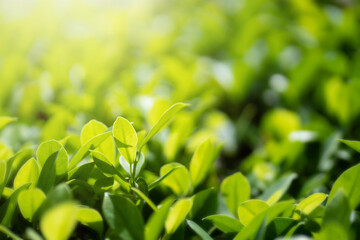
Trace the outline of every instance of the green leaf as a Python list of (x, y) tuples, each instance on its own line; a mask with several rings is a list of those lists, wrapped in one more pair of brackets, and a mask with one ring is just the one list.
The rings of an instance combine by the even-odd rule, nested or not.
[(185, 199), (179, 199), (170, 210), (166, 220), (165, 223), (166, 234), (173, 234), (180, 225), (187, 215), (191, 209), (192, 205), (192, 198), (189, 198)]
[[(300, 211), (305, 214), (308, 215), (317, 207), (326, 199), (327, 195), (323, 193), (314, 193), (300, 202), (294, 211)], [(294, 219), (300, 219), (300, 215), (296, 212), (295, 212), (294, 217)]]
[(94, 162), (90, 162), (79, 166), (75, 168), (68, 172), (68, 178), (69, 180), (74, 179), (80, 180), (87, 181), (92, 172), (94, 168), (95, 164)]
[(17, 118), (5, 116), (1, 116), (0, 119), (0, 130), (10, 123), (16, 121), (17, 119)]
[(40, 144), (36, 153), (37, 159), (41, 167), (43, 167), (48, 158), (54, 154), (54, 153), (58, 152), (56, 162), (56, 175), (62, 175), (67, 173), (68, 167), (68, 155), (65, 149), (58, 141), (54, 140), (49, 140), (51, 141), (47, 141)]
[(255, 216), (248, 225), (243, 228), (236, 236), (235, 238), (236, 240), (245, 239), (252, 239), (256, 233), (263, 223), (266, 218), (265, 225), (266, 226), (278, 216), (285, 211), (291, 210), (295, 207), (294, 205), (294, 201), (290, 200), (288, 201), (287, 201), (276, 203), (270, 206), (267, 210), (263, 211)]
[(46, 211), (40, 221), (40, 227), (41, 231), (47, 240), (67, 240), (75, 228), (77, 223), (78, 207), (73, 203), (66, 202), (68, 203), (63, 203), (56, 206)]
[(316, 240), (337, 240), (341, 239), (342, 240), (347, 240), (352, 239), (354, 238), (350, 238), (349, 233), (342, 225), (336, 222), (332, 222), (332, 223), (327, 225), (323, 227), (319, 233), (313, 238)]
[(238, 208), (238, 216), (241, 223), (245, 226), (247, 226), (252, 220), (255, 216), (268, 209), (269, 207), (269, 205), (265, 202), (261, 200), (253, 199), (252, 200), (248, 200), (244, 202), (241, 203)]
[(343, 189), (349, 200), (351, 210), (352, 209), (354, 209), (359, 205), (360, 201), (360, 164), (358, 164), (353, 167), (350, 168), (341, 174), (337, 179), (333, 185), (328, 198), (328, 202), (333, 198), (338, 191), (339, 189)]
[(347, 229), (350, 225), (350, 215), (352, 210), (351, 207), (349, 200), (346, 194), (343, 190), (344, 189), (339, 189), (338, 192), (330, 199), (329, 197), (328, 203), (327, 203), (323, 217), (322, 226), (324, 226), (330, 224), (334, 222), (337, 222)]
[(230, 211), (236, 216), (237, 214), (237, 210), (240, 204), (245, 201), (249, 199), (250, 195), (250, 185), (248, 181), (245, 176), (244, 176), (239, 172), (225, 178), (221, 184), (221, 189), (220, 187), (221, 192), (225, 199), (226, 204)]
[(349, 140), (339, 139), (339, 141), (354, 149), (355, 150), (360, 153), (360, 141), (355, 141)]
[(193, 221), (189, 220), (186, 220), (187, 223), (190, 228), (196, 232), (198, 236), (200, 236), (201, 239), (206, 240), (212, 240), (212, 239), (208, 233), (204, 230), (197, 224)]
[(103, 231), (103, 221), (102, 217), (100, 213), (94, 209), (84, 206), (80, 206), (78, 209), (78, 211), (77, 220), (82, 224), (92, 229), (93, 229), (101, 235)]
[(118, 117), (114, 123), (113, 126), (112, 133), (119, 151), (130, 164), (134, 162), (135, 160), (138, 140), (136, 132), (134, 128), (130, 122), (126, 119), (122, 117)]
[(159, 239), (159, 236), (164, 226), (164, 224), (170, 208), (172, 204), (173, 200), (172, 198), (168, 198), (162, 203), (160, 208), (155, 212), (151, 215), (145, 227), (145, 239), (148, 240), (155, 240)]
[[(108, 129), (106, 125), (100, 122), (95, 120), (91, 120), (82, 128), (80, 137), (81, 143), (83, 146), (88, 141), (94, 137), (105, 132)], [(104, 154), (111, 164), (115, 166), (115, 146), (114, 142), (112, 138), (107, 138), (94, 150), (96, 150)]]
[(287, 190), (292, 182), (297, 176), (297, 174), (293, 173), (289, 174), (287, 174), (283, 176), (271, 185), (259, 198), (260, 199), (267, 202), (270, 206), (271, 205), (279, 200)]
[(150, 183), (148, 187), (149, 191), (153, 189), (159, 185), (165, 178), (173, 172), (176, 168), (171, 169), (169, 172), (168, 172), (165, 174), (161, 176), (153, 182), (151, 184)]
[(7, 161), (7, 171), (6, 176), (7, 174), (6, 180), (7, 178), (7, 183), (12, 183), (18, 171), (21, 167), (28, 159), (32, 158), (34, 154), (34, 150), (31, 148), (26, 148), (24, 149), (23, 149), (18, 152), (9, 159)]
[(162, 180), (162, 183), (172, 189), (173, 192), (177, 195), (186, 195), (188, 192), (191, 186), (190, 177), (190, 175), (188, 171), (185, 166), (184, 166), (179, 163), (170, 163), (161, 167), (160, 171), (160, 175), (162, 176), (174, 169), (172, 173), (168, 175), (165, 179)]
[(286, 212), (292, 212), (295, 208), (295, 204), (294, 200), (285, 200), (287, 201), (282, 201), (274, 204), (272, 205), (266, 210), (268, 218), (268, 223), (272, 221), (275, 217), (279, 216), (281, 213)]
[(21, 192), (29, 187), (30, 183), (27, 183), (17, 189), (11, 194), (10, 198), (6, 200), (6, 202), (1, 205), (0, 210), (0, 214), (1, 224), (7, 227), (11, 227), (13, 223), (13, 221), (17, 216), (17, 214), (15, 213), (17, 206), (17, 199), (19, 195)]
[(26, 162), (20, 169), (17, 174), (14, 181), (14, 188), (16, 189), (26, 183), (32, 183), (32, 185), (30, 185), (30, 188), (36, 186), (39, 176), (39, 167), (35, 159), (33, 158), (32, 158)]
[(7, 176), (6, 174), (7, 170), (7, 165), (5, 161), (4, 160), (0, 160), (0, 197), (2, 194), (3, 188), (6, 184)]
[(220, 147), (215, 145), (211, 139), (212, 138), (208, 138), (208, 139), (199, 145), (194, 154), (191, 160), (190, 165), (190, 171), (192, 183), (194, 187), (196, 186), (203, 181), (207, 174), (211, 169), (219, 153)]
[(187, 104), (181, 103), (177, 103), (173, 105), (170, 108), (164, 112), (158, 121), (152, 128), (148, 134), (146, 136), (142, 142), (139, 149), (141, 149), (154, 135), (167, 125), (177, 112), (178, 112), (185, 107), (189, 105)]
[(210, 188), (211, 189), (206, 189), (199, 192), (198, 192), (192, 196), (193, 201), (193, 205), (189, 215), (190, 218), (194, 218), (197, 213), (198, 213), (205, 205), (207, 209), (211, 208), (211, 205), (208, 201), (206, 205), (205, 202), (208, 198), (214, 189)]
[(267, 219), (267, 217), (264, 218), (262, 222), (255, 235), (254, 240), (264, 240), (266, 231)]
[(72, 158), (70, 162), (69, 169), (73, 169), (78, 165), (76, 164), (80, 163), (83, 158), (88, 154), (89, 150), (97, 148), (97, 147), (111, 135), (111, 132), (104, 132), (94, 137), (89, 140), (83, 145), (80, 148), (75, 154)]
[(96, 165), (103, 173), (113, 175), (118, 174), (118, 172), (116, 168), (111, 164), (103, 153), (97, 151), (91, 150), (90, 149), (91, 155)]
[(211, 215), (204, 218), (204, 219), (212, 222), (214, 226), (221, 230), (222, 232), (226, 233), (239, 232), (243, 228), (243, 224), (242, 226), (241, 222), (234, 218), (224, 215)]
[(146, 131), (144, 130), (142, 130), (138, 132), (137, 133), (138, 138), (137, 149), (140, 149), (141, 145), (141, 144), (146, 136)]
[(21, 212), (25, 219), (29, 220), (31, 223), (35, 213), (37, 212), (43, 202), (45, 201), (46, 197), (44, 193), (39, 189), (35, 188), (36, 189), (31, 189), (22, 191), (19, 195), (17, 200)]
[(277, 217), (268, 225), (265, 237), (265, 239), (275, 239), (279, 236), (281, 236), (288, 232), (296, 223), (297, 221), (291, 218), (279, 217)]
[(140, 240), (144, 239), (144, 226), (143, 219), (141, 214), (135, 205), (129, 200), (118, 195), (110, 195), (106, 193), (104, 199), (102, 207), (104, 217), (109, 225), (116, 233), (120, 238), (125, 239), (129, 239)]
[(46, 194), (51, 189), (55, 182), (56, 176), (56, 161), (58, 157), (59, 151), (57, 151), (47, 158), (47, 159), (42, 168), (38, 179), (37, 186), (39, 188), (45, 192)]

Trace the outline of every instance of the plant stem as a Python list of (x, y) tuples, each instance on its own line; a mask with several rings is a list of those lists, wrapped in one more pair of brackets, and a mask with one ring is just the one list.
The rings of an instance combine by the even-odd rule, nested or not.
[(132, 190), (138, 194), (146, 203), (148, 203), (149, 206), (155, 211), (157, 211), (158, 210), (155, 204), (143, 193), (138, 189), (133, 187), (131, 187), (131, 191)]
[(6, 235), (10, 237), (14, 240), (23, 240), (15, 234), (10, 231), (9, 229), (2, 225), (0, 225), (0, 232), (2, 232)]

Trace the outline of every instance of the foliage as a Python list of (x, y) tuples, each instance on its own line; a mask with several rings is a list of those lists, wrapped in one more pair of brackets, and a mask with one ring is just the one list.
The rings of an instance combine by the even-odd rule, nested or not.
[(360, 235), (360, 166), (358, 162), (360, 147), (360, 131), (357, 125), (360, 119), (360, 18), (360, 9), (357, 1), (267, 0), (184, 1), (142, 0), (133, 3), (129, 1), (31, 1), (20, 8), (18, 1), (0, 0), (0, 239), (60, 240), (71, 239), (274, 239), (278, 238), (331, 239), (358, 239)]

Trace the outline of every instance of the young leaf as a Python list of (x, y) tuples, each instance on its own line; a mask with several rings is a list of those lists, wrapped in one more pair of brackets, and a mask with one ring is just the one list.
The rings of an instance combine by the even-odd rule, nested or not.
[(129, 200), (118, 195), (110, 195), (106, 193), (103, 202), (102, 208), (104, 216), (106, 220), (109, 225), (116, 233), (119, 237), (124, 239), (143, 240), (144, 238), (144, 226), (143, 219), (140, 212), (134, 204)]
[(220, 230), (225, 233), (240, 232), (243, 227), (244, 227), (241, 223), (241, 222), (234, 218), (224, 215), (211, 215), (206, 217), (203, 219), (211, 221), (215, 227), (216, 227)]
[(339, 139), (339, 141), (354, 149), (355, 150), (360, 153), (360, 141), (355, 141), (349, 140)]
[(225, 178), (221, 184), (221, 192), (225, 199), (226, 204), (230, 211), (236, 216), (237, 214), (237, 210), (240, 204), (245, 201), (249, 199), (250, 195), (250, 185), (247, 179), (239, 172)]
[[(93, 159), (97, 167), (107, 176), (112, 177), (122, 186), (126, 189), (128, 188), (128, 184), (125, 180), (123, 176), (121, 174), (107, 159), (105, 155), (100, 152), (96, 151), (92, 151), (90, 150)], [(98, 184), (100, 183), (97, 180)]]
[(328, 198), (328, 202), (332, 201), (331, 200), (335, 195), (338, 191), (338, 190), (342, 188), (347, 196), (349, 200), (351, 210), (352, 209), (354, 209), (359, 205), (360, 201), (360, 164), (358, 164), (353, 167), (350, 168), (341, 174), (337, 179), (333, 185)]
[(146, 136), (142, 142), (139, 149), (141, 149), (152, 137), (164, 127), (167, 125), (177, 112), (178, 112), (183, 108), (189, 105), (187, 104), (181, 103), (177, 103), (173, 105), (170, 108), (164, 112), (157, 123), (154, 125), (150, 131)]
[(158, 211), (154, 212), (149, 219), (145, 227), (145, 239), (148, 240), (155, 240), (159, 239), (159, 236), (164, 226), (164, 224), (170, 208), (172, 204), (173, 200), (172, 198), (168, 198), (162, 203), (160, 209), (159, 207)]
[(199, 145), (194, 154), (191, 160), (190, 165), (190, 171), (192, 183), (194, 187), (196, 186), (203, 181), (210, 169), (212, 168), (213, 164), (217, 157), (219, 153), (219, 146), (217, 146), (212, 142), (211, 138), (208, 138), (208, 139)]
[(162, 176), (169, 172), (173, 169), (176, 169), (161, 182), (170, 188), (171, 188), (173, 192), (177, 195), (186, 195), (189, 190), (191, 186), (190, 177), (190, 175), (188, 171), (184, 166), (179, 163), (171, 163), (163, 166), (160, 170), (160, 175)]
[[(95, 120), (91, 120), (82, 128), (80, 137), (81, 143), (83, 146), (88, 141), (94, 137), (107, 131), (107, 129), (108, 129), (106, 125), (100, 122)], [(94, 150), (96, 150), (104, 154), (109, 161), (110, 161), (111, 165), (115, 165), (115, 150), (114, 152), (115, 147), (114, 142), (112, 138), (107, 138)]]
[(21, 212), (24, 218), (32, 222), (33, 217), (34, 215), (46, 198), (45, 194), (39, 189), (35, 188), (36, 189), (31, 189), (22, 191), (19, 195), (17, 200)]
[(252, 200), (248, 200), (240, 204), (238, 208), (238, 216), (241, 223), (245, 226), (247, 226), (252, 220), (255, 216), (268, 209), (269, 207), (269, 205), (265, 202), (261, 200), (253, 199)]
[(92, 229), (93, 229), (101, 235), (103, 231), (103, 221), (102, 217), (99, 212), (94, 209), (84, 206), (80, 206), (78, 209), (78, 211), (77, 220), (82, 224)]
[(134, 128), (130, 122), (126, 119), (122, 117), (118, 117), (114, 123), (113, 126), (112, 133), (114, 137), (117, 146), (120, 152), (128, 162), (129, 163), (133, 163), (135, 160), (138, 140), (136, 132)]
[(186, 217), (190, 210), (192, 206), (192, 200), (193, 199), (190, 198), (186, 199), (182, 199), (178, 200), (170, 210), (166, 220), (165, 223), (166, 234), (173, 234), (182, 222)]
[(56, 206), (46, 211), (40, 221), (40, 227), (41, 231), (47, 240), (67, 240), (75, 228), (77, 223), (78, 207), (73, 203), (68, 203), (63, 203)]
[(39, 167), (37, 163), (34, 158), (31, 158), (21, 167), (16, 176), (14, 182), (14, 188), (16, 189), (26, 183), (31, 183), (33, 184), (29, 187), (34, 187), (36, 184), (38, 180), (39, 176)]
[(70, 170), (75, 168), (80, 161), (87, 155), (89, 150), (94, 149), (97, 147), (111, 135), (111, 132), (104, 132), (94, 137), (89, 140), (83, 145), (81, 147), (75, 154), (72, 158), (70, 162), (69, 167)]
[(300, 219), (300, 215), (296, 212), (296, 210), (300, 211), (307, 215), (308, 215), (317, 207), (326, 199), (327, 195), (323, 193), (314, 193), (305, 199), (301, 201), (298, 205), (295, 210), (294, 219)]
[(54, 154), (54, 153), (58, 152), (56, 162), (56, 175), (62, 175), (66, 173), (67, 173), (68, 165), (68, 155), (65, 149), (58, 141), (54, 140), (50, 140), (42, 143), (39, 146), (36, 154), (37, 158), (38, 161), (41, 167), (43, 167), (48, 158)]
[(212, 240), (212, 239), (208, 233), (204, 230), (197, 224), (193, 221), (189, 220), (186, 220), (187, 223), (190, 228), (199, 235), (202, 240)]

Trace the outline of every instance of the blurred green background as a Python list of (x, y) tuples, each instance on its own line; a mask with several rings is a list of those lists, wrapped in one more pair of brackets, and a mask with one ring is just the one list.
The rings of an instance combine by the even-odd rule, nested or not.
[(225, 145), (217, 165), (218, 175), (223, 176), (241, 170), (265, 182), (270, 182), (283, 172), (291, 170), (299, 173), (299, 186), (306, 177), (312, 176), (321, 185), (328, 177), (336, 176), (357, 161), (355, 153), (338, 144), (337, 138), (360, 139), (359, 119), (360, 113), (360, 9), (355, 0), (322, 1), (298, 0), (191, 0), (176, 1), (154, 0), (120, 1), (78, 0), (36, 1), (0, 0), (0, 115), (17, 117), (17, 121), (0, 132), (0, 159), (6, 159), (22, 147), (32, 145), (48, 139), (66, 140), (69, 149), (80, 144), (78, 138), (81, 128), (88, 120), (97, 119), (110, 127), (119, 114), (133, 122), (137, 130), (148, 129), (166, 108), (179, 101), (190, 103), (190, 107), (178, 116), (168, 130), (159, 135), (148, 148), (165, 162), (184, 161), (204, 137), (215, 136)]

